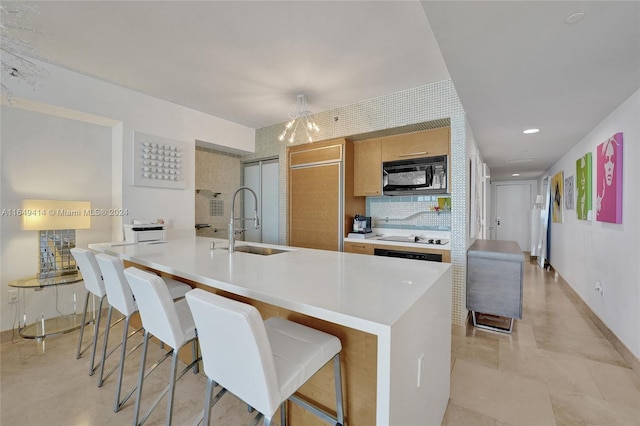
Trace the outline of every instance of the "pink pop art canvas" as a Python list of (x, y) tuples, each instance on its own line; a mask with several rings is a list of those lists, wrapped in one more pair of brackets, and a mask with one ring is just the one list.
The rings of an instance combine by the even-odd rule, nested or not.
[(622, 203), (623, 151), (623, 133), (617, 133), (598, 146), (596, 154), (597, 158), (597, 182), (596, 205), (596, 219), (601, 222), (622, 223)]

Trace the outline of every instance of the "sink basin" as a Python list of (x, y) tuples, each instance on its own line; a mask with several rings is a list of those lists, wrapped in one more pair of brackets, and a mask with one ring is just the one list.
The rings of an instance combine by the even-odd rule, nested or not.
[(288, 250), (284, 250), (272, 248), (255, 246), (246, 245), (244, 246), (239, 246), (235, 247), (235, 252), (241, 252), (262, 255), (266, 256), (270, 255), (288, 252)]

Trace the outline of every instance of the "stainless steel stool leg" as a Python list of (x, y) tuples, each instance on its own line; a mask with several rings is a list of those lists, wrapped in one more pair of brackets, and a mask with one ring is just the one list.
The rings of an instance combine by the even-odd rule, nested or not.
[(136, 402), (134, 412), (133, 426), (138, 426), (139, 424), (138, 420), (139, 420), (143, 382), (144, 377), (145, 373), (145, 367), (147, 351), (148, 348), (149, 334), (145, 329), (141, 358), (138, 383), (137, 388)]
[(128, 331), (130, 323), (130, 316), (126, 316), (122, 340), (121, 349), (119, 369), (116, 387), (115, 402), (114, 408), (114, 412), (118, 412), (131, 395), (131, 393), (123, 400), (121, 402), (120, 398), (122, 386), (125, 360), (127, 356), (126, 350), (127, 350), (128, 335)]
[(166, 420), (165, 418), (166, 425), (171, 425), (172, 421), (173, 403), (174, 398), (175, 394), (175, 388), (177, 379), (176, 374), (177, 376), (178, 354), (179, 350), (174, 348), (171, 366), (170, 377), (170, 385), (168, 393), (167, 407)]
[(205, 397), (205, 404), (203, 422), (203, 426), (209, 426), (211, 411), (212, 407), (211, 406), (211, 401), (214, 387), (215, 383), (212, 379), (208, 378), (207, 381), (207, 385)]
[(280, 409), (280, 418), (281, 426), (287, 426), (287, 402), (286, 400), (281, 404)]
[(100, 364), (99, 368), (98, 381), (98, 387), (102, 387), (103, 383), (104, 371), (104, 366), (107, 355), (108, 340), (112, 315), (113, 307), (109, 306), (105, 331), (104, 336), (103, 345)]
[(81, 349), (84, 331), (85, 326), (86, 322), (86, 316), (88, 308), (89, 299), (91, 294), (90, 292), (87, 292), (84, 305), (84, 309), (82, 317), (81, 325), (76, 354), (76, 359), (79, 359), (81, 357), (82, 353)]
[(336, 413), (337, 421), (340, 426), (344, 425), (343, 399), (342, 391), (341, 372), (340, 355), (339, 353), (334, 356), (333, 360), (334, 368), (335, 394), (336, 392)]
[(96, 369), (95, 362), (95, 358), (97, 343), (99, 336), (99, 328), (101, 320), (101, 316), (103, 303), (106, 297), (107, 296), (100, 297), (100, 299), (96, 321), (94, 325), (94, 332), (92, 352), (91, 356), (90, 365), (89, 375), (91, 376), (95, 373)]

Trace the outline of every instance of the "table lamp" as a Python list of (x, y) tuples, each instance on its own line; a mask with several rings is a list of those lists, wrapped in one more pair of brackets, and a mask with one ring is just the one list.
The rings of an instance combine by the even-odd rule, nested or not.
[(77, 267), (70, 250), (75, 247), (75, 229), (89, 229), (91, 223), (90, 202), (84, 201), (38, 200), (27, 199), (22, 201), (22, 230), (39, 230), (39, 269), (38, 278), (47, 278), (76, 273)]

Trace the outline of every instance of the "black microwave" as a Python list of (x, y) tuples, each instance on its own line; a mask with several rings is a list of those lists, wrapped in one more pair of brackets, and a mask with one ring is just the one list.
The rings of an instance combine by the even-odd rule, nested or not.
[(400, 195), (429, 195), (444, 194), (448, 192), (447, 155), (383, 162), (383, 195), (399, 196)]

